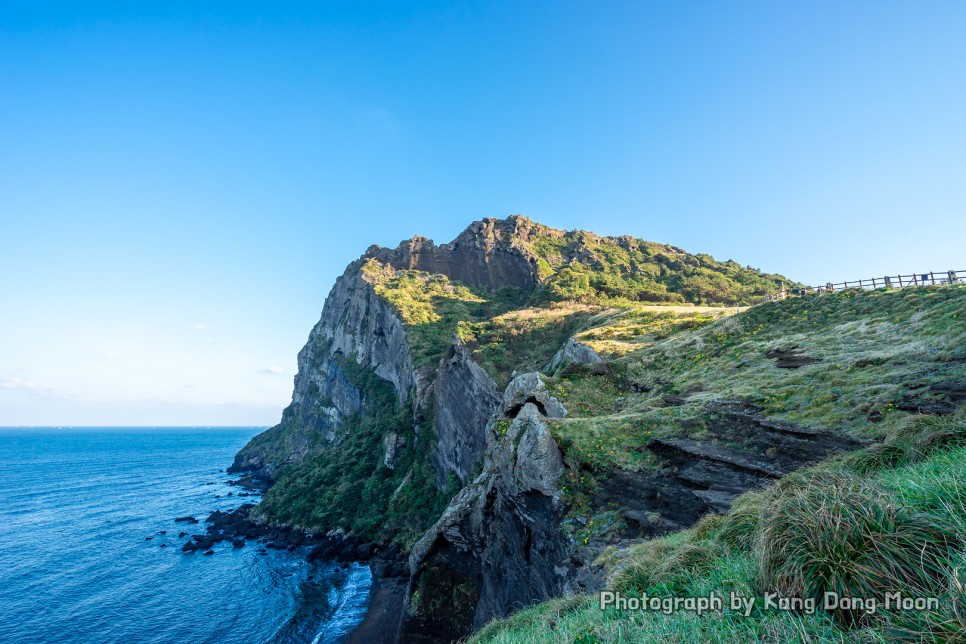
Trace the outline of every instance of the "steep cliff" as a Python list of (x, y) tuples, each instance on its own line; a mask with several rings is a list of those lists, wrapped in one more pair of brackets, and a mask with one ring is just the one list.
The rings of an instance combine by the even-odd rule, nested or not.
[(441, 361), (435, 388), (435, 425), (437, 442), (434, 459), (438, 485), (443, 487), (449, 473), (454, 473), (462, 484), (466, 484), (476, 468), (481, 463), (486, 445), (486, 434), (480, 429), (486, 426), (499, 403), (495, 382), (480, 365), (473, 360), (470, 351), (458, 336), (454, 338), (452, 356)]
[(566, 409), (547, 393), (539, 374), (529, 373), (516, 377), (505, 391), (498, 409), (485, 425), (486, 455), (482, 473), (455, 497), (436, 524), (413, 547), (409, 562), (413, 575), (410, 604), (404, 630), (407, 637), (455, 639), (495, 617), (503, 617), (521, 607), (561, 594), (573, 578), (569, 544), (561, 526), (565, 509), (560, 500), (563, 458), (546, 424), (547, 417), (565, 417)]
[(416, 236), (392, 250), (373, 245), (367, 252), (367, 256), (398, 270), (415, 270), (433, 274), (440, 274), (469, 286), (495, 290), (505, 287), (513, 287), (527, 290), (536, 286), (539, 280), (539, 257), (530, 247), (531, 242), (542, 236), (563, 234), (519, 216), (512, 216), (504, 220), (488, 219), (472, 223), (452, 242), (438, 246), (425, 237)]
[(345, 419), (354, 414), (368, 414), (367, 394), (346, 373), (345, 364), (349, 360), (393, 385), (400, 406), (406, 402), (414, 383), (413, 366), (403, 324), (394, 310), (376, 294), (364, 270), (365, 262), (357, 259), (337, 280), (325, 302), (321, 319), (311, 331), (308, 341), (298, 355), (298, 372), (295, 378), (292, 402), (284, 411), (281, 423), (252, 440), (236, 457), (230, 471), (248, 471), (272, 481), (287, 467), (299, 465), (327, 446), (337, 442)]

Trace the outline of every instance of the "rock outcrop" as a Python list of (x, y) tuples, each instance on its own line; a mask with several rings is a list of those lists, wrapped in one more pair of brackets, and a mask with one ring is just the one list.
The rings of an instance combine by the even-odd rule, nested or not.
[(395, 249), (373, 246), (366, 252), (366, 257), (373, 258), (398, 270), (416, 270), (446, 275), (452, 280), (493, 290), (506, 286), (529, 289), (539, 282), (538, 258), (529, 248), (528, 243), (535, 232), (541, 234), (561, 233), (535, 223), (524, 217), (515, 215), (502, 220), (489, 218), (473, 223), (451, 242), (439, 245), (424, 237), (417, 236), (403, 242)]
[(433, 461), (439, 488), (445, 487), (450, 472), (457, 476), (461, 484), (466, 484), (477, 467), (481, 464), (486, 446), (484, 428), (499, 404), (496, 384), (483, 368), (473, 360), (468, 349), (458, 337), (454, 337), (452, 355), (441, 361), (435, 388), (435, 412), (436, 448)]
[(597, 363), (602, 361), (602, 358), (590, 347), (571, 337), (559, 351), (555, 355), (548, 365), (543, 370), (545, 373), (552, 374), (559, 368), (568, 364), (573, 364), (588, 365)]
[[(487, 448), (483, 472), (457, 495), (437, 522), (414, 547), (409, 559), (412, 574), (409, 617), (404, 625), (404, 632), (443, 639), (459, 637), (496, 617), (506, 616), (517, 609), (559, 595), (567, 588), (571, 574), (568, 545), (561, 526), (563, 508), (560, 499), (563, 458), (546, 424), (547, 412), (559, 417), (567, 413), (559, 401), (548, 395), (538, 374), (530, 373), (517, 376), (508, 386), (498, 410), (486, 427)], [(433, 602), (446, 601), (447, 610), (438, 610)]]

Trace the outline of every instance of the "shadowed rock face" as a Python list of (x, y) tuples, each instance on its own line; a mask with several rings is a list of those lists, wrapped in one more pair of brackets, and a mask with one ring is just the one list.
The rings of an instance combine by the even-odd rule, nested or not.
[(437, 443), (433, 462), (439, 488), (445, 488), (450, 471), (459, 478), (461, 484), (466, 484), (483, 459), (486, 443), (484, 428), (499, 404), (496, 385), (481, 366), (472, 359), (466, 346), (458, 337), (454, 337), (452, 356), (441, 361), (435, 388), (435, 422)]
[(508, 286), (531, 289), (537, 282), (536, 259), (526, 244), (534, 233), (549, 234), (558, 233), (522, 217), (512, 216), (504, 220), (488, 219), (473, 223), (452, 242), (438, 246), (426, 238), (414, 237), (394, 249), (372, 246), (363, 257), (350, 264), (328, 294), (322, 314), (299, 355), (292, 402), (285, 411), (281, 422), (240, 450), (230, 471), (249, 471), (272, 481), (281, 467), (303, 463), (337, 437), (336, 429), (347, 415), (366, 412), (365, 393), (353, 386), (339, 362), (350, 359), (394, 385), (400, 405), (406, 404), (412, 391), (418, 396), (413, 407), (417, 430), (430, 408), (435, 412), (439, 446), (434, 461), (439, 486), (444, 486), (450, 471), (465, 483), (482, 458), (485, 445), (481, 430), (498, 402), (495, 384), (480, 367), (458, 351), (455, 359), (441, 363), (439, 374), (415, 372), (405, 329), (396, 311), (377, 295), (362, 270), (367, 259), (375, 259), (398, 270), (412, 269), (444, 274), (452, 280), (492, 289)]
[(424, 237), (417, 236), (403, 242), (395, 249), (373, 246), (367, 251), (366, 256), (389, 264), (397, 270), (416, 270), (442, 274), (456, 281), (493, 290), (506, 286), (528, 289), (536, 285), (538, 280), (537, 259), (525, 245), (536, 230), (544, 234), (551, 230), (520, 216), (511, 216), (504, 220), (488, 218), (472, 224), (450, 243), (438, 245)]
[[(518, 609), (562, 594), (572, 575), (569, 562), (569, 548), (561, 526), (563, 508), (560, 502), (560, 479), (564, 468), (561, 454), (550, 433), (543, 410), (551, 410), (558, 417), (567, 413), (561, 404), (547, 393), (538, 373), (518, 375), (507, 388), (501, 404), (486, 429), (487, 450), (482, 474), (455, 497), (439, 520), (412, 549), (409, 566), (413, 570), (411, 616), (403, 624), (404, 639), (448, 640), (461, 637), (496, 617), (504, 617)], [(446, 610), (435, 610), (433, 597), (445, 602)]]
[(372, 246), (363, 257), (350, 264), (329, 293), (320, 318), (299, 355), (292, 401), (279, 424), (255, 439), (238, 453), (230, 471), (249, 471), (272, 481), (281, 467), (303, 463), (336, 439), (338, 426), (349, 414), (366, 412), (365, 392), (355, 387), (345, 373), (341, 362), (350, 359), (394, 385), (400, 405), (408, 403), (411, 393), (416, 392), (413, 407), (417, 431), (432, 409), (438, 441), (433, 461), (439, 487), (444, 487), (451, 472), (464, 484), (479, 465), (485, 448), (482, 430), (498, 402), (496, 384), (459, 346), (451, 359), (442, 362), (437, 373), (415, 372), (405, 329), (396, 311), (378, 295), (362, 270), (367, 260), (375, 259), (398, 270), (414, 269), (446, 275), (452, 280), (490, 289), (512, 286), (527, 289), (537, 284), (537, 260), (527, 245), (534, 235), (563, 234), (516, 215), (505, 219), (486, 219), (472, 224), (450, 243), (438, 245), (418, 235), (393, 249)]

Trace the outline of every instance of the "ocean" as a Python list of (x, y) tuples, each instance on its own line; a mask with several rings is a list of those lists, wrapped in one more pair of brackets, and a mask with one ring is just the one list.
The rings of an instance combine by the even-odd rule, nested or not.
[[(204, 533), (204, 520), (212, 510), (228, 510), (258, 498), (237, 498), (240, 488), (229, 486), (224, 471), (240, 448), (264, 427), (232, 428), (0, 428), (0, 642), (135, 642), (184, 643), (339, 642), (364, 618), (371, 579), (368, 567), (305, 562), (305, 552), (275, 551), (259, 554), (255, 541), (237, 550), (227, 541), (214, 545), (215, 555), (182, 554), (179, 532)], [(200, 524), (174, 523), (175, 517), (194, 515)]]

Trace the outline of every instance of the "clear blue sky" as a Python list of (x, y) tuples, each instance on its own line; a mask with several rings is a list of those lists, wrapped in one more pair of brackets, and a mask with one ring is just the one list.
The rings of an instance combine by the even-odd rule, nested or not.
[(522, 213), (551, 226), (644, 237), (816, 283), (900, 272), (966, 268), (966, 8), (963, 2), (516, 2), (457, 3), (3, 2), (0, 20), (0, 424), (273, 424), (289, 399), (296, 357), (337, 274), (372, 242), (390, 246), (416, 233), (446, 242), (475, 218)]

